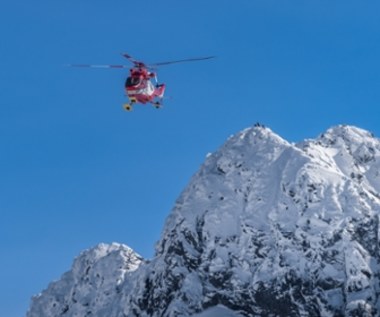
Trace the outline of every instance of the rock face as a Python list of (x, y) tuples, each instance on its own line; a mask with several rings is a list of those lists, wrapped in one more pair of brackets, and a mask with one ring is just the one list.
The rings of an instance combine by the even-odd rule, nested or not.
[(79, 316), (93, 316), (124, 317), (213, 315), (206, 312), (222, 310), (229, 316), (378, 316), (380, 312), (380, 279), (379, 225), (380, 205), (380, 141), (368, 132), (352, 126), (333, 127), (314, 140), (306, 140), (298, 144), (291, 144), (263, 126), (258, 125), (234, 135), (216, 152), (208, 156), (206, 161), (180, 196), (167, 220), (153, 260), (145, 264), (134, 254), (133, 269), (125, 269), (129, 262), (120, 255), (108, 260), (113, 263), (105, 274), (101, 263), (104, 257), (98, 257), (91, 268), (98, 267), (102, 282), (92, 274), (90, 287), (84, 279), (94, 270), (87, 271), (86, 266), (74, 264), (74, 268), (33, 300), (28, 317)]

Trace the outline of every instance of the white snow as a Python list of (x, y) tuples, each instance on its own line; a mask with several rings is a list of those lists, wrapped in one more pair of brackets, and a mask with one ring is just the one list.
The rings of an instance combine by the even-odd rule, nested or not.
[(218, 306), (205, 310), (204, 312), (191, 316), (194, 317), (242, 317), (242, 315), (236, 313), (223, 306)]

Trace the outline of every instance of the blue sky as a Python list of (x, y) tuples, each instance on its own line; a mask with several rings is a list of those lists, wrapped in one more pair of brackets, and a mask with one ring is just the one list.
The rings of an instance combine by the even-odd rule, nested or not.
[[(160, 1), (50, 0), (3, 0), (0, 15), (0, 92), (0, 240), (2, 247), (0, 266), (0, 316), (14, 317), (23, 316), (29, 304), (30, 297), (70, 268), (73, 259), (81, 251), (102, 242), (121, 242), (130, 246), (146, 258), (151, 258), (165, 220), (179, 194), (203, 161), (207, 153), (216, 150), (230, 135), (260, 121), (291, 142), (316, 136), (335, 124), (352, 124), (371, 131), (380, 136), (379, 117), (380, 89), (380, 26), (378, 1), (325, 0), (315, 1), (287, 0), (189, 1), (167, 0)], [(121, 57), (120, 52), (126, 52), (148, 63), (202, 56), (217, 55), (215, 60), (161, 67), (158, 78), (167, 84), (167, 100), (164, 108), (138, 107), (131, 113), (123, 112), (122, 105), (125, 101), (123, 86), (127, 70), (75, 69), (63, 66), (70, 63), (120, 64), (128, 62)]]

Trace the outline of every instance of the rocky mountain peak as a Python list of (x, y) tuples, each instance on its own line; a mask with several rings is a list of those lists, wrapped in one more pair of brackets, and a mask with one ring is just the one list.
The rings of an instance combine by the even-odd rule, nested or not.
[(108, 244), (102, 243), (92, 248), (84, 251), (74, 260), (72, 268), (62, 276), (60, 280), (51, 283), (46, 290), (33, 298), (31, 309), (26, 316), (92, 316), (95, 312), (100, 316), (105, 316), (101, 313), (109, 310), (111, 304), (115, 299), (115, 294), (121, 290), (117, 291), (129, 274), (137, 269), (143, 261), (142, 257), (137, 254), (128, 246), (116, 243)]
[(324, 133), (319, 136), (318, 140), (327, 145), (341, 144), (341, 142), (347, 145), (354, 145), (371, 142), (375, 139), (373, 134), (368, 131), (362, 129), (354, 126), (346, 125), (339, 125), (330, 128)]
[[(85, 316), (90, 302), (92, 316), (127, 317), (153, 317), (208, 316), (211, 312), (220, 311), (229, 316), (377, 316), (380, 312), (380, 151), (379, 140), (366, 131), (350, 126), (333, 127), (314, 140), (307, 140), (296, 144), (290, 143), (262, 125), (256, 125), (231, 137), (215, 153), (210, 154), (179, 197), (165, 224), (161, 238), (157, 244), (155, 257), (148, 263), (141, 265), (133, 272), (119, 271), (128, 261), (118, 252), (116, 258), (111, 260), (112, 248), (105, 247), (83, 256), (73, 269), (34, 302), (30, 317), (62, 316), (62, 302), (69, 306), (65, 316)], [(50, 309), (47, 315), (45, 308), (53, 302), (60, 307), (60, 311)], [(102, 262), (106, 258), (118, 265), (107, 264), (108, 272)], [(105, 278), (100, 283), (97, 274)], [(120, 279), (120, 272), (126, 273)]]
[(380, 151), (380, 144), (378, 139), (371, 133), (365, 130), (352, 126), (341, 125), (331, 128), (317, 138), (314, 143), (335, 151), (331, 153), (335, 157), (339, 156), (357, 166), (363, 166), (368, 165), (369, 162), (373, 161)]

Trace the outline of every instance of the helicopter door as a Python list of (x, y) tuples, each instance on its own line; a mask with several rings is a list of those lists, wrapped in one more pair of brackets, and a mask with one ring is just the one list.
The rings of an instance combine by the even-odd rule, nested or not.
[(154, 93), (155, 89), (154, 86), (151, 81), (148, 80), (146, 86), (144, 90), (145, 90), (145, 94), (150, 96)]

